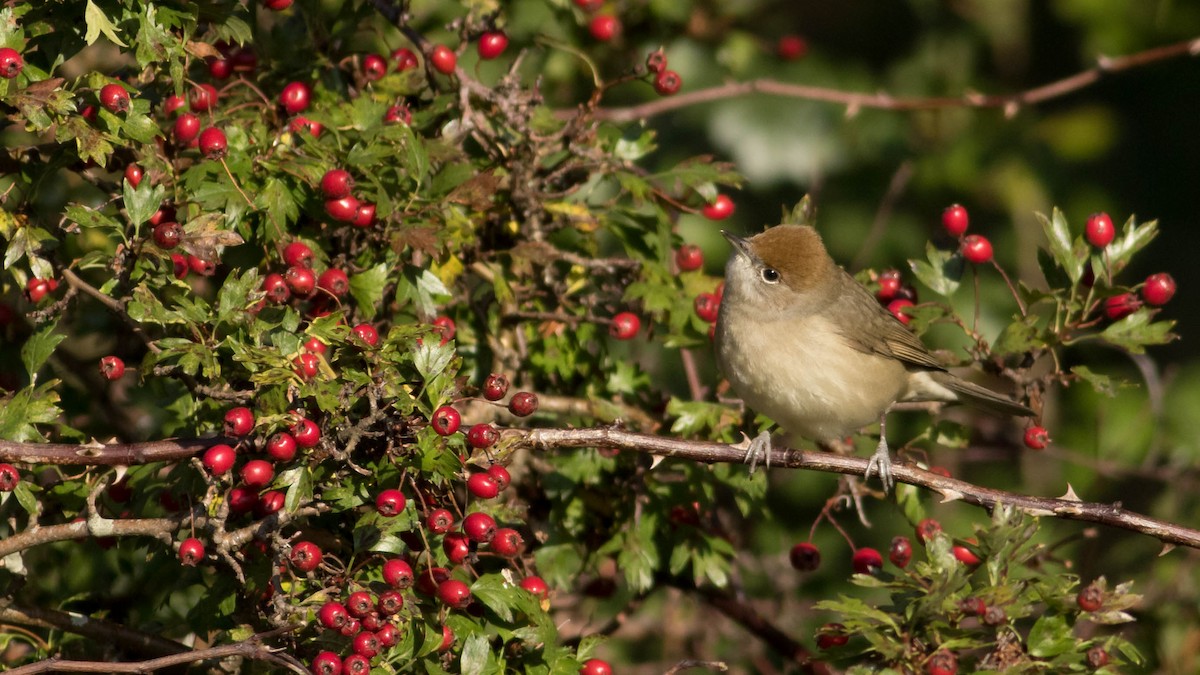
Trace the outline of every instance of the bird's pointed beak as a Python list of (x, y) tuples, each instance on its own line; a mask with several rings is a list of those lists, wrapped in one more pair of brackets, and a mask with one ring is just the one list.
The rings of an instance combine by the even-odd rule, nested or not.
[(737, 252), (748, 257), (753, 258), (754, 256), (750, 248), (749, 241), (745, 238), (739, 236), (725, 230), (721, 230), (721, 233)]

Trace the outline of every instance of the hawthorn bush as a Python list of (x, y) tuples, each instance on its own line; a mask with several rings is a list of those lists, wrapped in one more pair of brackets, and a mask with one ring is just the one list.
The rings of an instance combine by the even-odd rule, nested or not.
[[(859, 229), (849, 235), (807, 197), (781, 219), (815, 224), (864, 285), (954, 366), (973, 366), (1040, 414), (1031, 424), (956, 412), (901, 417), (903, 485), (888, 497), (849, 475), (864, 472), (866, 457), (778, 450), (769, 477), (746, 472), (737, 442), (771, 425), (732, 401), (707, 352), (721, 295), (721, 226), (752, 232), (776, 221), (780, 199), (768, 189), (739, 201), (740, 174), (691, 137), (700, 84), (772, 73), (848, 85), (798, 34), (771, 34), (769, 3), (447, 2), (332, 0), (11, 2), (0, 11), (0, 106), (5, 114), (0, 226), (3, 241), (0, 443), (0, 663), (37, 673), (69, 658), (77, 670), (107, 671), (114, 662), (252, 672), (609, 672), (687, 664), (750, 669), (1061, 672), (1116, 669), (1178, 658), (1179, 648), (1156, 643), (1155, 629), (1188, 612), (1185, 601), (1148, 609), (1135, 592), (1165, 593), (1141, 563), (1080, 570), (1078, 538), (1113, 540), (1065, 519), (1090, 520), (1138, 531), (1141, 540), (1198, 546), (1197, 533), (1178, 524), (1194, 494), (1132, 503), (1166, 521), (1079, 499), (1057, 472), (1013, 470), (1016, 455), (1081, 445), (1099, 408), (1087, 392), (1128, 397), (1125, 374), (1091, 344), (1134, 356), (1153, 398), (1163, 392), (1144, 350), (1175, 339), (1164, 309), (1176, 288), (1168, 272), (1142, 276), (1134, 264), (1159, 232), (1157, 222), (1087, 210), (1021, 207), (1039, 247), (1023, 259), (989, 207), (958, 206), (897, 215), (890, 254), (872, 269), (881, 233), (831, 195), (832, 210)], [(1190, 445), (1168, 434), (1102, 472), (1162, 481)], [(844, 93), (827, 100), (882, 109), (862, 144), (896, 144), (901, 104)], [(730, 128), (751, 88), (709, 88)], [(994, 448), (1002, 461), (955, 464), (954, 478), (932, 460)], [(1113, 71), (1188, 53), (1188, 45), (1108, 64)], [(754, 88), (793, 98), (820, 97), (760, 79)], [(1067, 451), (1076, 484), (1098, 466)], [(951, 117), (974, 98), (937, 102)], [(645, 124), (673, 110), (678, 126)], [(984, 103), (1014, 113), (1017, 98)], [(769, 186), (769, 169), (745, 162)]]

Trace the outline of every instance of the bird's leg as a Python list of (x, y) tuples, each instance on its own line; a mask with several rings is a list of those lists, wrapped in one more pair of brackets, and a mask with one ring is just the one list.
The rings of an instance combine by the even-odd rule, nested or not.
[(762, 460), (766, 469), (770, 469), (770, 460), (772, 447), (770, 433), (767, 431), (763, 431), (755, 438), (750, 442), (748, 448), (744, 457), (744, 461), (748, 461), (750, 467), (749, 472), (753, 474), (760, 459)]
[(868, 481), (873, 473), (878, 473), (885, 493), (889, 493), (894, 484), (894, 479), (892, 475), (890, 452), (887, 444), (885, 431), (886, 412), (880, 417), (880, 440), (875, 452), (869, 461), (864, 477)]

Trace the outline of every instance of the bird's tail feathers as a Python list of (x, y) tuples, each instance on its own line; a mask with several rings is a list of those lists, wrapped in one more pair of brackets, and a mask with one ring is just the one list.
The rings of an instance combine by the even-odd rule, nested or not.
[(949, 373), (937, 373), (932, 377), (941, 385), (954, 392), (961, 403), (1000, 414), (1015, 416), (1035, 416), (1034, 411), (1029, 408), (987, 388), (969, 382)]

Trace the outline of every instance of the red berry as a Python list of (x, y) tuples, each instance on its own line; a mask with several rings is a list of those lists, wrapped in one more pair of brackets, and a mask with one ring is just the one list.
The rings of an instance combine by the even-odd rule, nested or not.
[(182, 240), (183, 236), (183, 229), (177, 222), (162, 222), (155, 226), (152, 231), (152, 237), (156, 245), (165, 250), (169, 250), (177, 247)]
[(399, 643), (400, 637), (399, 629), (395, 625), (390, 623), (386, 623), (376, 632), (381, 646), (385, 649), (389, 649)]
[(233, 514), (240, 514), (247, 513), (257, 507), (259, 499), (257, 491), (239, 486), (231, 489), (228, 498), (228, 503), (230, 510)]
[(907, 325), (911, 322), (912, 318), (905, 310), (915, 305), (910, 299), (899, 298), (890, 301), (887, 305), (887, 309), (902, 323)]
[(410, 565), (404, 560), (396, 558), (386, 561), (383, 566), (383, 578), (386, 584), (397, 589), (405, 589), (411, 587), (414, 581), (414, 576)]
[(1051, 440), (1046, 429), (1041, 426), (1033, 426), (1026, 429), (1024, 436), (1024, 443), (1027, 448), (1034, 450), (1043, 450)]
[[(181, 280), (187, 277), (190, 269), (186, 256), (180, 253), (171, 253), (172, 266), (173, 270), (173, 276), (177, 279)], [(282, 276), (280, 280), (282, 283)]]
[(474, 512), (469, 514), (464, 518), (463, 525), (463, 531), (474, 541), (481, 543), (486, 543), (490, 541), (494, 535), (496, 530), (496, 524), (494, 519), (490, 515), (480, 512)]
[(249, 408), (243, 407), (236, 407), (228, 410), (224, 417), (224, 433), (228, 436), (239, 437), (247, 435), (252, 431), (255, 423), (255, 418), (253, 413)]
[(211, 127), (202, 131), (199, 137), (199, 147), (201, 152), (207, 159), (214, 160), (219, 160), (225, 157), (227, 152), (227, 139), (225, 133), (219, 128)]
[(295, 81), (286, 85), (282, 91), (279, 98), (280, 103), (288, 115), (299, 113), (307, 110), (310, 104), (311, 96), (311, 89), (309, 85), (303, 82)]
[(363, 228), (371, 227), (375, 223), (376, 205), (371, 203), (360, 202), (356, 210), (355, 215), (351, 222), (354, 227)]
[(121, 358), (114, 356), (105, 356), (100, 361), (99, 369), (102, 375), (109, 380), (116, 380), (121, 378), (125, 371), (125, 364)]
[(485, 398), (490, 401), (496, 401), (502, 399), (507, 393), (509, 386), (508, 378), (502, 374), (493, 373), (489, 375), (485, 381), (482, 391)]
[[(313, 659), (310, 668), (313, 675), (342, 675), (343, 671), (343, 661), (338, 655), (330, 651), (322, 651), (318, 656)], [(269, 7), (272, 0), (268, 0)], [(291, 0), (285, 0), (290, 4)]]
[(848, 643), (849, 637), (843, 624), (839, 623), (826, 623), (818, 629), (816, 637), (816, 643), (819, 648), (824, 650), (842, 646)]
[(236, 454), (234, 450), (231, 446), (224, 444), (218, 444), (209, 448), (204, 454), (202, 458), (202, 464), (214, 475), (222, 475), (228, 472), (232, 468), (236, 458)]
[(500, 490), (499, 486), (495, 479), (488, 473), (475, 473), (470, 476), (467, 481), (467, 485), (468, 491), (475, 497), (483, 500), (495, 498), (499, 494)]
[(498, 464), (492, 464), (487, 470), (487, 474), (493, 478), (501, 491), (505, 490), (511, 483), (511, 475), (505, 467)]
[(942, 214), (942, 223), (943, 227), (948, 234), (954, 237), (960, 237), (968, 230), (969, 218), (966, 208), (958, 204), (953, 204), (945, 209)]
[(915, 529), (915, 535), (919, 542), (924, 543), (934, 538), (942, 531), (942, 527), (937, 520), (930, 518), (926, 518), (919, 522)]
[(508, 406), (509, 412), (518, 417), (523, 417), (531, 415), (538, 409), (539, 402), (535, 393), (522, 391), (515, 394), (509, 402)]
[(301, 448), (311, 448), (317, 445), (321, 436), (321, 431), (319, 426), (314, 422), (306, 418), (300, 417), (289, 431), (294, 438), (297, 446)]
[(389, 107), (384, 116), (384, 122), (387, 124), (394, 124), (401, 123), (406, 125), (410, 125), (412, 121), (412, 110), (405, 104), (399, 103)]
[(302, 131), (307, 130), (311, 136), (315, 138), (320, 136), (324, 128), (321, 123), (311, 120), (302, 116), (295, 116), (289, 124), (289, 129), (293, 132), (298, 133)]
[(531, 575), (522, 579), (520, 583), (520, 587), (532, 593), (542, 599), (547, 599), (549, 592), (548, 584), (540, 577)]
[(6, 463), (0, 463), (0, 492), (12, 492), (20, 481), (20, 476), (19, 472), (13, 465)]
[(883, 562), (881, 554), (875, 549), (867, 547), (856, 549), (852, 558), (852, 563), (855, 573), (875, 575), (882, 567)]
[(471, 426), (467, 434), (467, 440), (468, 444), (477, 449), (485, 449), (494, 444), (497, 440), (499, 435), (495, 428), (491, 425), (486, 423), (482, 423)]
[(388, 67), (384, 58), (376, 54), (369, 54), (363, 58), (362, 67), (364, 78), (369, 81), (376, 81), (383, 78), (387, 73)]
[(195, 566), (205, 558), (205, 549), (203, 544), (199, 539), (193, 538), (188, 538), (181, 543), (178, 554), (179, 559), (182, 564), (186, 566)]
[(1090, 215), (1086, 221), (1085, 234), (1088, 241), (1096, 248), (1104, 248), (1115, 239), (1115, 228), (1110, 216), (1106, 213), (1101, 212)]
[(403, 596), (398, 592), (393, 590), (391, 591), (386, 591), (380, 594), (377, 604), (377, 611), (384, 616), (390, 616), (398, 612), (403, 606)]
[(360, 619), (366, 616), (374, 610), (375, 601), (369, 592), (361, 591), (357, 591), (349, 595), (346, 602), (346, 606), (349, 616)]
[(396, 63), (396, 68), (397, 72), (401, 72), (418, 67), (419, 63), (417, 56), (413, 51), (407, 48), (398, 48), (392, 52), (392, 58)]
[(876, 297), (880, 302), (885, 303), (889, 302), (897, 297), (900, 292), (902, 285), (902, 280), (899, 270), (886, 270), (879, 275), (878, 279), (879, 289), (876, 293)]
[(1170, 301), (1176, 290), (1176, 284), (1172, 276), (1167, 273), (1157, 273), (1146, 278), (1142, 290), (1142, 297), (1149, 306), (1161, 306)]
[(325, 209), (327, 214), (336, 221), (350, 223), (356, 219), (360, 204), (357, 199), (352, 196), (348, 196), (338, 199), (333, 199), (325, 201)]
[(702, 210), (703, 215), (710, 220), (718, 221), (723, 220), (731, 216), (734, 212), (735, 208), (735, 204), (729, 196), (720, 193), (711, 203), (706, 205)]
[(486, 60), (490, 60), (496, 58), (501, 55), (508, 45), (508, 39), (504, 32), (498, 31), (488, 31), (481, 36), (478, 45), (478, 52), (481, 59)]
[(28, 299), (34, 303), (38, 303), (53, 290), (49, 280), (36, 278), (29, 279), (26, 285), (25, 294)]
[(352, 334), (358, 339), (369, 346), (374, 347), (378, 345), (379, 337), (377, 330), (370, 324), (363, 323), (355, 325), (352, 329)]
[(285, 247), (283, 253), (283, 259), (288, 266), (311, 267), (314, 256), (313, 252), (309, 246), (301, 242), (292, 242)]
[[(345, 637), (351, 637), (357, 634), (361, 631), (361, 623), (359, 619), (351, 618), (347, 622), (339, 631), (340, 634)], [(352, 655), (353, 658), (363, 658), (357, 655)]]
[(316, 278), (312, 270), (306, 267), (292, 266), (284, 273), (284, 279), (288, 286), (291, 292), (300, 297), (308, 297), (314, 292), (316, 285)]
[(970, 566), (974, 566), (979, 564), (981, 560), (975, 553), (965, 546), (961, 545), (955, 545), (951, 547), (953, 556), (964, 564)]
[(318, 619), (325, 628), (337, 630), (344, 626), (350, 618), (346, 607), (340, 603), (333, 601), (328, 601), (322, 605), (318, 612)]
[(290, 554), (289, 559), (292, 565), (298, 570), (304, 572), (314, 571), (320, 564), (323, 557), (323, 554), (319, 546), (314, 543), (305, 541), (301, 541), (294, 545)]
[(699, 269), (703, 266), (704, 260), (702, 251), (699, 246), (692, 244), (685, 244), (676, 251), (675, 260), (677, 267), (682, 271), (693, 271)]
[(369, 659), (364, 655), (355, 653), (348, 656), (344, 659), (342, 669), (342, 675), (369, 675), (371, 668)]
[(589, 24), (589, 31), (592, 37), (598, 41), (605, 42), (611, 41), (620, 33), (621, 25), (618, 19), (612, 15), (605, 14), (594, 17)]
[(978, 597), (968, 597), (959, 602), (959, 607), (963, 614), (970, 616), (980, 616), (986, 613), (987, 609), (987, 605), (983, 599)]
[(201, 123), (199, 117), (191, 113), (184, 113), (177, 118), (174, 124), (174, 136), (177, 144), (186, 145), (196, 138), (200, 134)]
[(302, 348), (307, 351), (316, 354), (325, 354), (328, 348), (326, 344), (319, 338), (314, 335), (303, 343)]
[(670, 70), (665, 70), (656, 74), (654, 81), (654, 87), (657, 93), (662, 96), (669, 96), (678, 92), (682, 85), (682, 79), (676, 71)]
[(498, 555), (511, 558), (519, 555), (523, 548), (524, 543), (523, 539), (517, 531), (511, 528), (499, 528), (496, 531), (489, 545), (492, 551)]
[(438, 650), (440, 652), (444, 652), (450, 649), (455, 640), (455, 635), (452, 629), (447, 625), (443, 624), (442, 631), (443, 638)]
[(435, 432), (442, 436), (447, 436), (456, 432), (460, 428), (461, 417), (457, 410), (450, 406), (441, 406), (436, 410), (431, 418), (431, 425)]
[(927, 675), (957, 675), (957, 661), (956, 657), (952, 652), (945, 650), (940, 650), (931, 656), (926, 665), (926, 671)]
[(637, 315), (630, 312), (621, 312), (613, 317), (609, 332), (611, 336), (619, 340), (630, 340), (637, 336), (640, 329), (640, 320)]
[(1107, 651), (1102, 647), (1097, 645), (1089, 648), (1086, 654), (1086, 659), (1089, 667), (1095, 669), (1099, 669), (1109, 664), (1110, 657)]
[(796, 35), (785, 35), (778, 39), (776, 46), (776, 53), (779, 58), (790, 61), (799, 59), (806, 55), (808, 47), (807, 42), (802, 38)]
[(288, 8), (293, 4), (294, 0), (265, 0), (265, 5), (270, 9), (276, 11), (281, 11)]
[(1088, 612), (1095, 612), (1101, 609), (1103, 605), (1104, 595), (1102, 589), (1097, 585), (1093, 583), (1088, 585), (1079, 592), (1077, 596), (1077, 603), (1081, 610)]
[(468, 606), (471, 600), (471, 595), (469, 587), (463, 582), (456, 579), (448, 579), (439, 584), (437, 590), (438, 598), (445, 604), (453, 608), (462, 609)]
[(443, 539), (442, 548), (449, 562), (456, 565), (465, 561), (470, 554), (471, 541), (464, 533), (451, 532), (446, 534)]
[(646, 61), (646, 65), (649, 72), (656, 74), (662, 73), (667, 68), (668, 60), (663, 50), (660, 48), (655, 51), (647, 55)]
[(233, 64), (231, 60), (222, 58), (211, 58), (207, 59), (208, 71), (211, 77), (217, 80), (223, 80), (227, 79), (232, 75), (233, 69)]
[(454, 72), (457, 62), (457, 57), (454, 51), (442, 44), (439, 44), (434, 46), (429, 56), (429, 60), (435, 70), (444, 74), (449, 75)]
[(137, 188), (143, 177), (144, 173), (141, 167), (135, 163), (130, 163), (126, 168), (124, 174), (125, 178), (133, 188)]
[(259, 496), (255, 507), (255, 511), (258, 516), (263, 517), (273, 514), (283, 509), (286, 503), (286, 498), (283, 492), (276, 490), (272, 490), (266, 492)]
[(243, 466), (240, 474), (244, 483), (248, 486), (254, 488), (260, 488), (265, 486), (270, 483), (274, 476), (273, 466), (269, 462), (260, 459), (256, 459), (248, 462)]
[(204, 112), (209, 110), (216, 106), (219, 96), (218, 92), (214, 86), (206, 83), (194, 88), (189, 95), (189, 105), (192, 111), (197, 112)]
[(426, 527), (434, 534), (443, 534), (449, 531), (453, 526), (454, 522), (454, 518), (451, 512), (444, 508), (439, 508), (430, 512), (426, 519)]
[(452, 318), (444, 316), (439, 316), (433, 322), (434, 331), (441, 335), (441, 344), (443, 345), (455, 337), (456, 331), (456, 325)]
[(14, 49), (8, 47), (0, 48), (0, 76), (9, 79), (17, 78), (24, 66), (24, 61), (22, 55)]
[(171, 115), (186, 105), (186, 100), (184, 97), (172, 94), (163, 100), (162, 110), (165, 115)]
[(277, 304), (285, 303), (291, 297), (291, 292), (283, 276), (277, 273), (272, 273), (264, 277), (262, 288), (266, 296), (266, 298)]
[(123, 113), (128, 110), (130, 102), (130, 97), (128, 91), (121, 85), (115, 83), (111, 83), (103, 86), (99, 93), (99, 100), (101, 105), (106, 109), (113, 113)]
[(1114, 321), (1119, 320), (1137, 311), (1141, 306), (1141, 302), (1132, 293), (1123, 293), (1118, 295), (1107, 298), (1104, 303), (1104, 311), (1107, 318)]
[(702, 320), (708, 323), (715, 323), (718, 317), (720, 302), (714, 293), (699, 293), (694, 300), (694, 309), (698, 317)]
[(376, 499), (376, 506), (379, 513), (385, 517), (394, 517), (404, 510), (406, 503), (406, 498), (400, 490), (394, 489), (385, 489), (379, 493)]
[(898, 535), (893, 538), (889, 551), (889, 560), (897, 567), (902, 569), (907, 567), (912, 558), (912, 548), (910, 540), (906, 537), (902, 535)]
[(349, 172), (343, 169), (337, 168), (326, 171), (320, 182), (320, 188), (326, 200), (337, 200), (350, 196), (352, 192), (355, 182), (353, 178)]
[(802, 542), (794, 545), (790, 551), (789, 556), (792, 567), (801, 571), (812, 571), (817, 569), (820, 565), (821, 557), (819, 549), (813, 544), (806, 542)]
[(989, 240), (982, 235), (972, 234), (963, 238), (961, 249), (964, 258), (970, 262), (977, 264), (981, 264), (992, 260), (993, 254), (993, 250)]
[(331, 267), (321, 274), (317, 281), (317, 287), (337, 297), (342, 297), (349, 291), (349, 282), (347, 274), (341, 269)]

